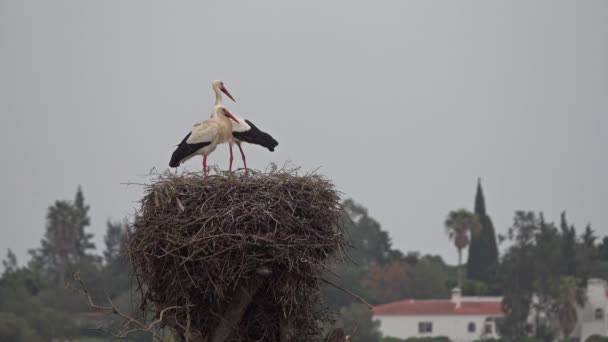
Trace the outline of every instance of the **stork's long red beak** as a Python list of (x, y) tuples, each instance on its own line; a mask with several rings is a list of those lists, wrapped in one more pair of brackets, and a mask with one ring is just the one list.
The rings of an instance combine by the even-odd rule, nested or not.
[(236, 102), (235, 100), (226, 88), (222, 86), (221, 91), (226, 95), (234, 102)]
[(229, 118), (236, 122), (237, 123), (239, 123), (239, 121), (234, 117), (232, 113), (231, 113), (227, 110), (225, 110), (225, 115)]

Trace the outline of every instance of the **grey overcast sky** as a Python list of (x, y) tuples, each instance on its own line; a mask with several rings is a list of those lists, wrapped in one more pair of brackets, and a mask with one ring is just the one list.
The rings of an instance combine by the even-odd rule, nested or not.
[[(608, 152), (608, 1), (251, 1), (41, 1), (0, 0), (0, 153), (2, 157), (0, 251), (2, 258), (10, 246), (24, 263), (27, 249), (38, 246), (44, 230), (46, 208), (56, 199), (72, 199), (78, 184), (82, 185), (91, 210), (97, 245), (101, 246), (107, 218), (118, 219), (133, 213), (142, 189), (120, 183), (145, 181), (150, 168), (166, 169), (172, 150), (193, 123), (208, 117), (213, 100), (210, 81), (221, 78), (239, 103), (227, 105), (276, 137), (281, 142), (275, 154), (254, 146), (245, 146), (251, 167), (263, 168), (272, 161), (281, 164), (289, 160), (309, 171), (318, 167), (346, 194), (365, 206), (391, 235), (397, 248), (439, 254), (454, 263), (456, 254), (444, 231), (442, 222), (449, 209), (472, 206), (477, 177), (482, 177), (488, 208), (498, 232), (506, 232), (516, 209), (543, 211), (548, 219), (557, 220), (562, 209), (580, 229), (590, 221), (599, 235), (608, 235)], [(209, 161), (227, 167), (227, 147), (218, 148)], [(200, 170), (200, 158), (188, 162), (187, 169)]]

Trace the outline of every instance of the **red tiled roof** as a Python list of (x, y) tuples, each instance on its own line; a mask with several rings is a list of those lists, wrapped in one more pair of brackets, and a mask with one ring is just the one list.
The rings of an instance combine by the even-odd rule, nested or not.
[(501, 302), (497, 301), (463, 301), (459, 307), (454, 303), (449, 300), (403, 300), (386, 304), (375, 306), (373, 310), (374, 315), (503, 315), (504, 313), (501, 306)]

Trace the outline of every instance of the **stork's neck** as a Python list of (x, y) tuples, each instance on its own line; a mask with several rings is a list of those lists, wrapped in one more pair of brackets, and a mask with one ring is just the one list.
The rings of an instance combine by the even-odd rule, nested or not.
[(231, 139), (232, 133), (232, 124), (231, 119), (228, 118), (222, 115), (218, 115), (217, 117), (219, 120), (221, 129), (222, 139), (224, 141)]
[(215, 87), (213, 87), (213, 89), (215, 93), (215, 106), (220, 105), (222, 105), (222, 96), (220, 90)]

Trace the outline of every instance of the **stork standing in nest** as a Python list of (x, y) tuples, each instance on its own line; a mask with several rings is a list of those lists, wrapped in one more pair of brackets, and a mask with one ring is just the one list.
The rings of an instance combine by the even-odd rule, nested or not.
[[(232, 123), (232, 139), (229, 143), (230, 151), (230, 163), (229, 170), (232, 171), (233, 156), (232, 143), (236, 143), (240, 151), (244, 165), (246, 175), (248, 172), (245, 155), (244, 153), (241, 144), (243, 142), (262, 146), (273, 152), (278, 143), (271, 135), (258, 129), (251, 121), (234, 114), (233, 115), (238, 123)], [(212, 82), (212, 87), (215, 93), (215, 106), (211, 116), (213, 118), (216, 112), (215, 107), (223, 105), (222, 100), (222, 93), (226, 94), (232, 101), (236, 102), (232, 96), (225, 87), (223, 82), (220, 80), (216, 80)]]
[(211, 118), (194, 125), (191, 132), (186, 135), (173, 153), (169, 165), (171, 167), (177, 167), (184, 162), (197, 155), (203, 155), (203, 168), (205, 179), (207, 176), (207, 156), (215, 150), (218, 144), (230, 142), (232, 138), (232, 124), (230, 120), (239, 123), (234, 115), (228, 111), (225, 107), (219, 105), (214, 107), (214, 112)]

